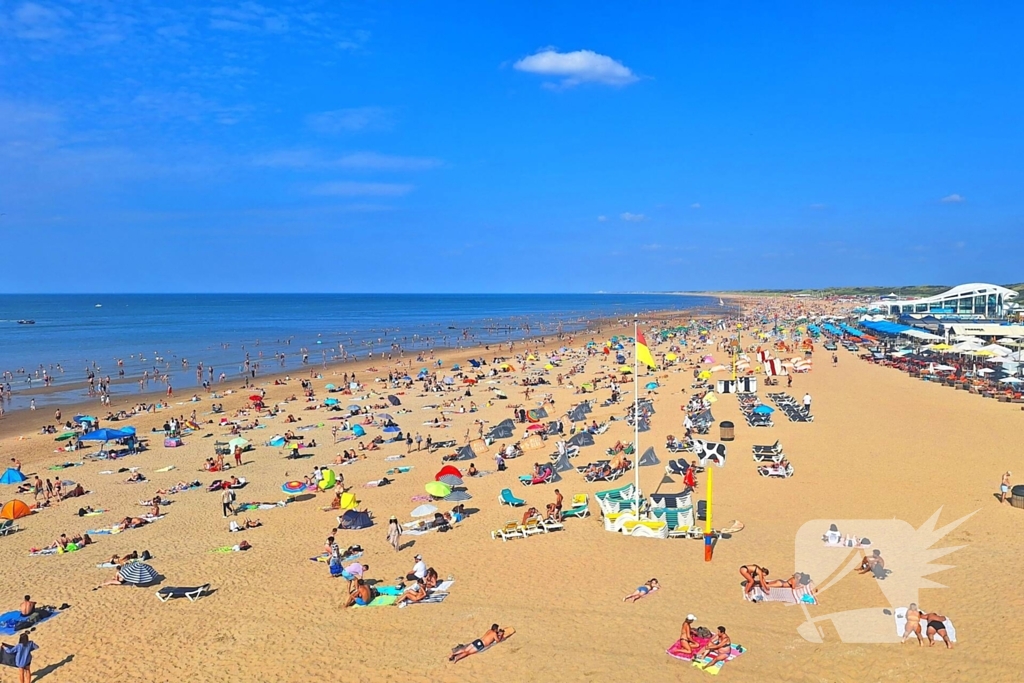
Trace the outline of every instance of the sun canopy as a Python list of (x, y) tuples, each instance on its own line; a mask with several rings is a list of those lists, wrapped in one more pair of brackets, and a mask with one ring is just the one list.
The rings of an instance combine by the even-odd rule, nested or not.
[(117, 430), (105, 428), (101, 428), (88, 433), (80, 437), (79, 441), (100, 441), (105, 442), (133, 436), (132, 434)]

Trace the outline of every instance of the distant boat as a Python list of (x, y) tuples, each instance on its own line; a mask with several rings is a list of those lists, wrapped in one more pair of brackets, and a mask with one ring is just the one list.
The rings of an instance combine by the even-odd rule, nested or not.
[(24, 319), (20, 320), (17, 320), (17, 324), (24, 325), (31, 325), (35, 324), (35, 320), (29, 320)]
[(724, 307), (725, 305), (724, 300), (720, 298), (718, 304), (720, 306)]
[(102, 304), (98, 304), (100, 303), (94, 305), (96, 306), (94, 307), (98, 308), (102, 307)]

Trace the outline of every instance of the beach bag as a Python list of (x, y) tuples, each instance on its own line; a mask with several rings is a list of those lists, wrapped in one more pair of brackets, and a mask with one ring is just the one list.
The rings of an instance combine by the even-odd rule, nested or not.
[(341, 575), (343, 571), (342, 566), (340, 562), (330, 562), (329, 567), (330, 573), (332, 577), (337, 577)]

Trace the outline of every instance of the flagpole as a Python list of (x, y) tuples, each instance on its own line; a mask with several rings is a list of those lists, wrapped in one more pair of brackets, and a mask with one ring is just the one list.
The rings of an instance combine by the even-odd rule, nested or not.
[(635, 488), (634, 497), (637, 520), (640, 516), (639, 468), (640, 449), (639, 444), (639, 420), (638, 397), (639, 392), (638, 371), (638, 327), (637, 314), (634, 314), (634, 431), (634, 482)]

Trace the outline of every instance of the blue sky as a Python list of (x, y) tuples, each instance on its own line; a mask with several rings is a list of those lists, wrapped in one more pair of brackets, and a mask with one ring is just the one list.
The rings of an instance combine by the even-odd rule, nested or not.
[(5, 255), (0, 292), (159, 291), (559, 292), (1021, 281), (1020, 256), (1024, 242), (1023, 9), (1014, 4), (892, 3), (710, 3), (540, 3), (282, 3), (0, 2), (0, 237)]

